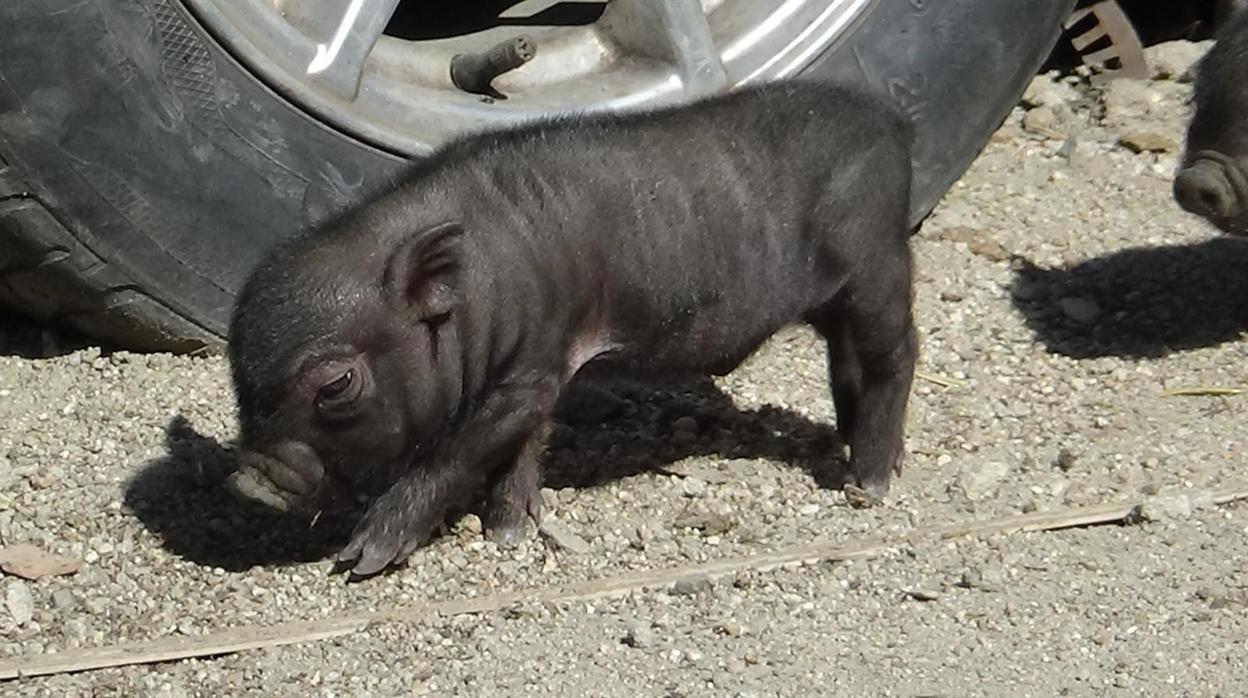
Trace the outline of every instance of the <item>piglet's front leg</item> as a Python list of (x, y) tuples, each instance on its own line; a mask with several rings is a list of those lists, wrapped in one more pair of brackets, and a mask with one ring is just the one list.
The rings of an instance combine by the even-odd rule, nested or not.
[(350, 542), (337, 556), (338, 563), (354, 563), (351, 573), (354, 578), (369, 577), (404, 559), (429, 540), (441, 519), (452, 505), (461, 504), (480, 493), (496, 464), (520, 451), (546, 419), (553, 401), (553, 391), (539, 388), (512, 389), (498, 392), (441, 447), (413, 467), (372, 503), (352, 533)]
[(543, 420), (520, 450), (513, 463), (506, 467), (499, 478), (491, 487), (483, 517), (487, 538), (504, 548), (513, 548), (528, 537), (529, 522), (540, 529), (542, 500), (540, 490), (541, 482), (539, 460), (544, 452), (549, 432), (549, 421)]

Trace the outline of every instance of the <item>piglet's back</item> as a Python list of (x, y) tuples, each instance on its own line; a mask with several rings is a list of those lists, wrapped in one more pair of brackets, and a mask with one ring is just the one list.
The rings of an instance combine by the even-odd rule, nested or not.
[[(853, 88), (803, 81), (788, 81), (745, 89), (688, 106), (649, 112), (572, 116), (511, 130), (466, 137), (449, 145), (415, 177), (421, 189), (444, 192), (473, 235), (526, 239), (539, 255), (570, 254), (591, 267), (594, 258), (629, 253), (634, 271), (649, 269), (651, 278), (674, 278), (676, 269), (699, 259), (724, 272), (739, 272), (738, 257), (766, 254), (807, 258), (810, 252), (793, 243), (810, 221), (813, 202), (836, 188), (851, 206), (855, 197), (890, 196), (903, 207), (908, 199), (910, 126), (897, 112), (874, 96)], [(733, 235), (745, 249), (724, 242)]]
[(594, 311), (580, 305), (601, 288), (601, 303), (614, 329), (637, 346), (660, 346), (665, 332), (708, 338), (706, 349), (714, 353), (713, 327), (728, 321), (770, 332), (832, 296), (844, 281), (845, 270), (861, 268), (863, 256), (904, 249), (905, 221), (891, 227), (896, 239), (874, 240), (880, 216), (905, 218), (911, 177), (909, 125), (883, 101), (853, 89), (813, 83), (787, 82), (752, 88), (689, 106), (652, 112), (570, 117), (503, 132), (468, 137), (448, 146), (412, 184), (426, 192), (445, 192), (474, 245), (484, 248), (478, 281), (505, 290), (507, 298), (575, 308), (574, 314)]

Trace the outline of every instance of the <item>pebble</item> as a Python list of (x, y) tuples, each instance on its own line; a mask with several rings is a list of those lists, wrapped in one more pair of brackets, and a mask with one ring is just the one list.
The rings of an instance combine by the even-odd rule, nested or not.
[(631, 647), (639, 649), (648, 649), (652, 647), (656, 644), (657, 638), (650, 625), (646, 623), (636, 622), (638, 623), (630, 623), (623, 638), (623, 642)]
[(63, 630), (66, 637), (75, 642), (80, 644), (84, 642), (89, 638), (90, 630), (88, 623), (84, 618), (73, 617), (65, 620), (63, 624)]
[(1054, 462), (1055, 467), (1064, 472), (1069, 472), (1073, 470), (1078, 462), (1078, 455), (1070, 449), (1063, 448), (1060, 449)]
[(1196, 598), (1207, 603), (1210, 610), (1222, 610), (1237, 604), (1242, 605), (1248, 605), (1248, 600), (1243, 592), (1233, 593), (1223, 585), (1214, 583), (1200, 587), (1195, 593)]
[(980, 228), (965, 226), (952, 226), (941, 230), (938, 234), (938, 238), (945, 241), (954, 242), (968, 243), (984, 239), (988, 235), (987, 231)]
[(1023, 130), (1046, 139), (1056, 140), (1066, 138), (1072, 131), (1068, 118), (1064, 117), (1064, 112), (1049, 106), (1045, 106), (1029, 110), (1023, 117), (1022, 122)]
[(1190, 82), (1194, 75), (1194, 69), (1199, 59), (1211, 48), (1212, 42), (1169, 41), (1145, 47), (1145, 57), (1149, 64), (1153, 79), (1174, 80), (1182, 82)]
[(572, 530), (565, 522), (553, 516), (544, 516), (539, 531), (558, 548), (578, 555), (587, 553), (590, 549), (590, 544)]
[(993, 133), (989, 140), (993, 143), (1007, 143), (1015, 141), (1022, 135), (1022, 131), (1014, 126), (1005, 125)]
[(1102, 312), (1100, 306), (1093, 300), (1087, 298), (1073, 297), (1066, 297), (1059, 300), (1058, 305), (1067, 317), (1081, 324), (1092, 324), (1099, 318)]
[(1078, 135), (1070, 135), (1058, 149), (1056, 154), (1068, 162), (1074, 163), (1083, 150), (1080, 146)]
[(969, 251), (979, 256), (995, 261), (1004, 261), (1010, 259), (1010, 253), (1001, 243), (991, 237), (987, 231), (980, 229), (961, 226), (956, 226), (942, 230), (939, 235), (940, 239), (955, 242), (965, 243)]
[(73, 592), (69, 589), (64, 588), (60, 588), (53, 591), (51, 595), (53, 606), (59, 611), (66, 611), (74, 609), (77, 605), (77, 600)]
[(672, 588), (674, 594), (687, 596), (709, 591), (713, 586), (712, 582), (708, 579), (704, 578), (697, 578), (695, 579), (683, 579), (675, 582)]
[(470, 513), (462, 517), (458, 523), (459, 528), (466, 534), (473, 536), (481, 534), (483, 530), (483, 524), (478, 515)]
[(974, 254), (996, 262), (1001, 262), (1009, 260), (1011, 256), (1010, 252), (1001, 244), (995, 240), (987, 239), (982, 240), (978, 240), (968, 243), (968, 249)]
[(983, 579), (982, 572), (977, 568), (969, 568), (962, 572), (956, 585), (968, 589), (983, 588)]
[(1004, 590), (1008, 581), (1008, 575), (1006, 569), (1001, 565), (993, 562), (989, 562), (982, 565), (979, 569), (979, 582), (978, 587), (986, 591), (1000, 591)]
[(557, 510), (559, 503), (559, 496), (557, 490), (547, 487), (541, 488), (541, 492), (544, 508), (550, 512)]
[(1056, 106), (1066, 106), (1071, 103), (1079, 100), (1080, 96), (1076, 90), (1061, 80), (1055, 80), (1056, 73), (1037, 75), (1026, 87), (1020, 101), (1027, 107)]
[(1000, 484), (1010, 472), (1010, 465), (1005, 460), (967, 460), (960, 469), (956, 481), (958, 487), (968, 499), (975, 501), (984, 499), (992, 495)]
[(1161, 494), (1150, 497), (1138, 506), (1134, 513), (1139, 520), (1153, 522), (1160, 522), (1190, 518), (1194, 512), (1212, 505), (1212, 498), (1209, 493), (1205, 492), (1196, 495), (1183, 493)]
[(926, 602), (937, 601), (941, 595), (939, 591), (931, 589), (914, 588), (905, 590), (906, 596), (917, 601)]
[(1168, 136), (1152, 131), (1133, 131), (1122, 135), (1119, 139), (1120, 144), (1136, 153), (1155, 152), (1174, 152), (1178, 147), (1177, 143)]
[(1125, 78), (1110, 81), (1105, 88), (1102, 97), (1102, 103), (1105, 109), (1105, 120), (1110, 123), (1119, 124), (1129, 124), (1152, 114), (1162, 101), (1162, 95), (1147, 81)]
[(696, 434), (699, 430), (699, 426), (698, 421), (694, 417), (686, 415), (675, 419), (672, 423), (672, 429), (676, 432), (683, 432)]
[(1027, 301), (1039, 300), (1047, 297), (1049, 290), (1047, 285), (1040, 281), (1025, 276), (1021, 276), (1015, 280), (1010, 290), (1014, 297), (1020, 300)]
[(699, 477), (688, 476), (681, 479), (680, 490), (683, 495), (687, 497), (694, 498), (701, 497), (706, 494), (707, 488), (707, 483)]
[(7, 620), (16, 626), (24, 626), (32, 621), (34, 614), (34, 602), (30, 586), (27, 582), (12, 580), (5, 585), (4, 606), (7, 613)]
[[(682, 513), (672, 520), (672, 526), (677, 527), (684, 527), (697, 529), (707, 536), (713, 536), (720, 535), (729, 531), (735, 526), (734, 522), (728, 517), (713, 511), (692, 508)], [(638, 538), (645, 537), (643, 532)]]

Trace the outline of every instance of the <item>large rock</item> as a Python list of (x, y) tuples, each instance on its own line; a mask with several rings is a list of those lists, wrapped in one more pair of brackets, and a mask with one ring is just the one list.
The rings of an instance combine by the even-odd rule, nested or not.
[(1117, 124), (1128, 124), (1152, 117), (1162, 102), (1162, 95), (1150, 81), (1123, 78), (1112, 81), (1106, 85), (1101, 98), (1105, 108), (1105, 122)]
[(1145, 48), (1145, 54), (1153, 79), (1172, 80), (1189, 83), (1194, 77), (1194, 69), (1197, 62), (1211, 46), (1212, 42), (1171, 41)]

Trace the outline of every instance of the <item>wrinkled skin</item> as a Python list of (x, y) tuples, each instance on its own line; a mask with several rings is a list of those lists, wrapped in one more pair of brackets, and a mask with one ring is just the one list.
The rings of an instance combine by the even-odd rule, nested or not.
[(910, 133), (902, 117), (870, 96), (829, 86), (797, 83), (756, 88), (686, 107), (639, 115), (581, 117), (461, 139), (414, 168), (401, 183), (340, 218), (280, 246), (248, 277), (234, 313), (229, 348), (240, 418), (239, 468), (229, 481), (237, 493), (283, 510), (311, 512), (339, 493), (363, 494), (372, 501), (338, 558), (358, 576), (368, 576), (404, 559), (429, 538), (447, 512), (482, 505), (485, 526), (496, 541), (514, 541), (541, 518), (539, 462), (552, 409), (570, 379), (588, 362), (600, 373), (648, 377), (729, 372), (784, 325), (806, 321), (826, 337), (838, 426), (850, 447), (849, 488), (869, 502), (884, 496), (902, 461), (902, 430), (916, 353), (912, 319), (909, 238)]
[(1174, 197), (1184, 209), (1201, 216), (1226, 233), (1248, 236), (1248, 76), (1248, 12), (1238, 6), (1229, 19), (1219, 28), (1214, 46), (1197, 67), (1195, 94), (1195, 112), (1187, 133), (1183, 163), (1174, 181)]

